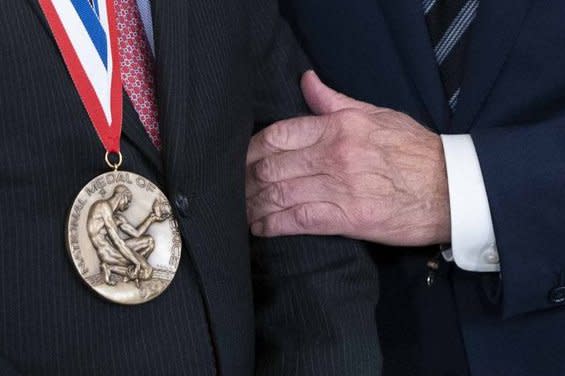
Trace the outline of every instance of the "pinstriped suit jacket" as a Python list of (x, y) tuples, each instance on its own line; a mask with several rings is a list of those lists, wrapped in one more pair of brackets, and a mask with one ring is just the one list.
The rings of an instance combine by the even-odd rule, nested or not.
[(153, 0), (159, 108), (163, 149), (160, 155), (153, 147), (129, 102), (125, 101), (122, 146), (126, 169), (154, 179), (172, 200), (183, 237), (185, 251), (177, 277), (167, 291), (155, 301), (138, 307), (124, 307), (102, 301), (83, 285), (67, 258), (64, 242), (65, 215), (76, 193), (89, 179), (105, 170), (102, 148), (72, 84), (36, 0), (2, 0), (0, 15), (0, 256), (0, 375), (232, 375), (378, 375), (379, 360), (374, 314), (377, 291), (376, 273), (362, 243), (334, 238), (291, 238), (255, 241), (251, 252), (245, 213), (244, 179), (246, 150), (253, 129), (305, 111), (297, 83), (306, 63), (284, 24), (280, 23), (275, 2), (264, 0), (221, 1), (217, 0)]

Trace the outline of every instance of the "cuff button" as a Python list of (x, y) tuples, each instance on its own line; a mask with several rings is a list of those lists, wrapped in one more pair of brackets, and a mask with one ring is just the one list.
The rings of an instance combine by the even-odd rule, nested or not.
[(498, 264), (500, 261), (499, 256), (497, 252), (492, 250), (489, 250), (483, 254), (484, 259), (487, 264)]

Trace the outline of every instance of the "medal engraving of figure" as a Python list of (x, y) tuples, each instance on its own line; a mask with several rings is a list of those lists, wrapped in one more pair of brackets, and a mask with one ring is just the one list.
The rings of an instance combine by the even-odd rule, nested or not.
[(119, 171), (123, 159), (119, 149), (122, 126), (122, 89), (114, 0), (78, 0), (72, 1), (38, 0), (76, 89), (105, 150), (105, 162), (114, 171), (105, 173), (95, 178), (80, 191), (71, 208), (67, 224), (67, 247), (72, 261), (83, 280), (100, 295), (113, 302), (130, 305), (144, 303), (160, 295), (170, 284), (177, 270), (181, 255), (182, 241), (168, 200), (155, 184), (143, 177), (131, 172)]
[(136, 304), (151, 300), (160, 294), (169, 285), (175, 274), (180, 259), (181, 241), (176, 222), (172, 216), (172, 210), (165, 196), (148, 180), (138, 175), (128, 172), (109, 172), (93, 180), (80, 192), (72, 207), (69, 218), (67, 231), (68, 249), (77, 270), (88, 285), (105, 298), (123, 304)]

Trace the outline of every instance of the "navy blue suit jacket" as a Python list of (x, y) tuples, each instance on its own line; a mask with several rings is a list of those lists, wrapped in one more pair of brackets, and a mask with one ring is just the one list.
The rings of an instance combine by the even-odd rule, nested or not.
[[(565, 336), (560, 328), (565, 322), (565, 293), (562, 287), (565, 283), (565, 3), (557, 0), (482, 0), (473, 29), (465, 64), (465, 75), (456, 113), (451, 117), (442, 87), (419, 0), (281, 0), (281, 7), (322, 78), (336, 89), (356, 98), (407, 113), (423, 124), (445, 134), (470, 133), (476, 147), (487, 190), (502, 269), (500, 274), (465, 273), (459, 270), (450, 274), (450, 287), (471, 374), (480, 376), (503, 375), (565, 375)], [(383, 280), (383, 295), (387, 283)]]

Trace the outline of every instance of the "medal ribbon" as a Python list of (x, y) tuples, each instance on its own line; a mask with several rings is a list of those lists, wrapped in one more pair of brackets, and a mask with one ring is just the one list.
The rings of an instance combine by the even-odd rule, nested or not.
[(75, 87), (104, 147), (108, 153), (119, 153), (122, 124), (122, 85), (120, 76), (118, 42), (116, 19), (113, 0), (93, 0), (93, 5), (87, 0), (38, 0), (47, 20)]

